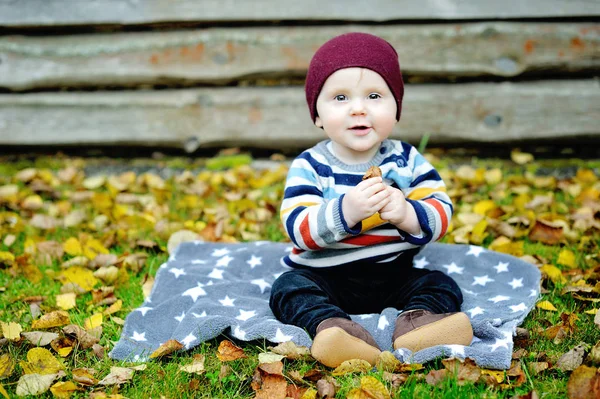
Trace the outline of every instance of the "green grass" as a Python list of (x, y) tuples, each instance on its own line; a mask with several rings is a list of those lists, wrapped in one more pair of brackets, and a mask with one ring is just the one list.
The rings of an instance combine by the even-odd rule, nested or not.
[[(238, 343), (249, 357), (226, 363), (221, 362), (216, 355), (218, 344), (227, 336), (223, 335), (185, 352), (179, 352), (169, 357), (147, 363), (147, 369), (135, 372), (132, 380), (119, 387), (93, 387), (74, 394), (72, 398), (85, 398), (94, 390), (131, 398), (251, 398), (255, 396), (251, 384), (259, 353), (267, 351), (268, 342)], [(63, 361), (67, 376), (60, 381), (70, 381), (75, 368), (87, 367), (97, 369), (96, 379), (104, 378), (112, 366), (126, 366), (130, 363), (112, 361), (107, 355), (120, 336), (122, 328), (118, 321), (143, 302), (142, 283), (147, 275), (153, 276), (169, 255), (159, 249), (152, 250), (132, 247), (133, 239), (154, 239), (161, 248), (166, 248), (168, 236), (147, 228), (121, 229), (113, 218), (106, 232), (99, 233), (84, 225), (76, 228), (43, 231), (26, 224), (27, 212), (0, 202), (0, 251), (8, 251), (18, 256), (23, 254), (25, 239), (63, 241), (84, 232), (93, 237), (115, 234), (115, 241), (109, 250), (119, 256), (136, 252), (147, 252), (148, 259), (140, 271), (123, 270), (127, 277), (115, 286), (115, 296), (123, 301), (122, 310), (104, 319), (101, 345), (108, 349), (103, 359), (96, 358), (91, 351), (77, 348)], [(534, 308), (522, 325), (531, 333), (525, 346), (527, 353), (521, 360), (523, 368), (536, 361), (556, 362), (560, 356), (581, 342), (594, 346), (600, 339), (600, 330), (593, 322), (594, 316), (583, 312), (596, 307), (593, 303), (576, 300), (569, 294), (561, 294), (562, 287), (545, 280), (542, 300), (550, 300), (560, 311), (554, 313)], [(492, 388), (480, 383), (460, 385), (455, 378), (449, 378), (436, 387), (426, 384), (424, 377), (429, 371), (444, 368), (440, 360), (427, 363), (424, 370), (416, 372), (398, 388), (393, 388), (380, 371), (374, 370), (369, 374), (381, 380), (396, 398), (513, 398), (534, 390), (543, 398), (564, 398), (570, 373), (551, 368), (537, 375), (528, 374), (524, 384), (515, 387), (514, 377), (506, 387)], [(9, 266), (0, 267), (0, 321), (20, 323), (24, 331), (31, 331), (32, 315), (24, 297), (42, 295), (46, 297), (41, 308), (43, 314), (55, 309), (55, 295), (60, 293), (61, 283), (50, 277), (61, 270), (60, 263), (70, 257), (66, 255), (60, 260), (55, 260), (49, 265), (38, 265), (32, 257), (27, 262), (41, 269), (42, 279), (34, 284), (21, 274), (13, 275)], [(488, 169), (501, 167), (506, 177), (511, 176), (521, 179), (525, 170), (534, 171), (551, 166), (566, 167), (583, 166), (600, 168), (600, 161), (542, 161), (526, 167), (510, 166), (503, 160), (489, 160), (472, 158), (468, 163), (475, 167)], [(166, 204), (169, 210), (166, 220), (181, 226), (187, 221), (197, 222), (207, 217), (203, 209), (178, 207), (183, 194), (177, 184), (173, 184), (157, 197), (158, 206)], [(18, 170), (28, 167), (57, 169), (62, 167), (65, 159), (39, 158), (30, 160), (18, 159), (11, 162), (0, 162), (0, 185), (12, 183), (12, 177)], [(585, 271), (585, 254), (578, 250), (578, 243), (552, 246), (531, 242), (525, 237), (523, 246), (525, 254), (541, 256), (555, 266), (561, 249), (568, 247), (576, 253), (579, 267)], [(18, 361), (24, 361), (31, 346), (25, 341), (0, 345), (0, 353), (6, 353), (16, 361), (14, 372), (0, 382), (11, 395), (15, 395), (16, 384), (23, 371)], [(543, 329), (561, 323), (561, 313), (576, 313), (579, 317), (574, 331), (561, 342), (554, 343), (543, 335)], [(82, 325), (87, 317), (106, 308), (93, 305), (90, 292), (78, 296), (76, 308), (69, 311), (72, 323)], [(273, 217), (257, 227), (261, 240), (286, 241), (285, 235), (275, 211)], [(283, 180), (279, 179), (271, 185), (261, 188), (262, 200), (274, 209), (278, 208), (278, 201), (283, 189)], [(302, 373), (314, 369), (322, 369), (327, 376), (332, 371), (311, 360), (285, 361), (284, 375), (295, 369)], [(343, 398), (351, 389), (359, 386), (360, 375), (334, 377), (339, 386), (336, 398)], [(191, 362), (195, 354), (204, 354), (206, 371), (200, 375), (181, 372), (178, 367)], [(221, 201), (227, 187), (214, 187), (207, 197), (201, 199), (200, 205), (210, 207)], [(481, 185), (471, 192), (475, 201), (487, 199), (495, 187)], [(243, 220), (242, 211), (230, 204), (233, 216), (230, 223), (237, 228)], [(8, 211), (20, 214), (22, 219), (17, 225), (1, 222)], [(559, 192), (556, 200), (567, 205), (567, 211), (576, 206), (571, 198)], [(458, 161), (446, 158), (436, 167), (456, 170)], [(185, 168), (191, 162), (177, 158), (163, 163)], [(9, 248), (1, 242), (7, 234), (16, 234), (17, 240)], [(88, 205), (73, 204), (73, 209), (82, 208), (94, 215), (101, 213)], [(50, 194), (42, 194), (48, 205), (57, 201)], [(26, 184), (18, 183), (25, 196), (30, 190)], [(592, 249), (598, 249), (598, 234), (593, 237)], [(223, 365), (229, 367), (225, 377), (219, 378)], [(514, 197), (507, 195), (502, 204), (509, 205)], [(74, 189), (66, 185), (59, 185), (55, 190)], [(493, 237), (488, 237), (483, 245), (489, 245)], [(52, 393), (48, 392), (40, 396), (49, 399)], [(201, 165), (206, 161), (196, 160), (193, 165)], [(305, 386), (314, 387), (314, 383), (308, 381)]]

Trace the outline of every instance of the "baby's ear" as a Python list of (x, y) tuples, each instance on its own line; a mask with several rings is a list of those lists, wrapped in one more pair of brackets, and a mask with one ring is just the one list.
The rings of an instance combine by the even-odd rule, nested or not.
[(320, 117), (317, 116), (315, 119), (315, 126), (320, 127), (318, 128), (323, 128), (323, 124), (320, 118)]

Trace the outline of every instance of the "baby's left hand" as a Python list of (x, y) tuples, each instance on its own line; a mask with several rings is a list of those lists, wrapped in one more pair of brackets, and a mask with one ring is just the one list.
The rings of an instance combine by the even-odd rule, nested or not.
[(379, 212), (381, 218), (397, 226), (401, 224), (405, 221), (408, 212), (406, 207), (410, 206), (407, 202), (404, 195), (402, 191), (396, 188), (390, 186), (386, 186), (386, 190), (388, 190), (390, 194), (390, 200), (387, 205), (382, 208)]

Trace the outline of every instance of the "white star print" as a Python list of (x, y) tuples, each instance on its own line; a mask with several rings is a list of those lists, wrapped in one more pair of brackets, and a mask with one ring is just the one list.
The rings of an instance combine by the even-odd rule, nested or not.
[(506, 337), (503, 339), (496, 338), (496, 342), (494, 344), (490, 345), (491, 349), (491, 352), (493, 352), (500, 347), (502, 347), (508, 349), (508, 344), (512, 343), (512, 337)]
[(230, 255), (226, 255), (218, 260), (216, 264), (217, 267), (227, 267), (229, 264), (234, 258), (229, 256)]
[(176, 260), (176, 256), (177, 255), (173, 254), (169, 256), (168, 261), (169, 262), (175, 261)]
[(167, 267), (167, 263), (164, 263), (158, 268), (162, 269)]
[(134, 330), (133, 335), (131, 338), (132, 339), (139, 342), (146, 341), (148, 340), (145, 337), (145, 332), (141, 333), (141, 334)]
[(276, 334), (270, 341), (278, 343), (290, 341), (293, 337), (294, 336), (289, 335), (285, 335), (281, 330), (280, 328), (277, 328)]
[(499, 262), (498, 265), (494, 266), (495, 270), (496, 268), (497, 273), (506, 272), (508, 272), (508, 263)]
[(449, 265), (443, 265), (443, 267), (447, 269), (447, 274), (455, 273), (460, 274), (462, 274), (464, 268), (463, 267), (459, 267), (453, 262)]
[(182, 275), (186, 275), (185, 271), (183, 269), (177, 268), (173, 268), (169, 269), (170, 274), (171, 273), (177, 278)]
[(470, 248), (466, 255), (472, 255), (476, 257), (478, 257), (481, 253), (485, 251), (483, 247), (477, 246), (470, 246)]
[(254, 279), (256, 280), (252, 280), (251, 283), (259, 286), (262, 294), (263, 293), (267, 287), (271, 287), (271, 285), (267, 283), (264, 279)]
[(444, 345), (449, 349), (450, 349), (452, 357), (453, 356), (458, 356), (462, 358), (466, 357), (465, 356), (465, 347), (462, 345)]
[(250, 265), (251, 269), (255, 268), (257, 265), (261, 265), (262, 263), (262, 257), (257, 257), (254, 255), (252, 255), (251, 259), (245, 262)]
[(474, 296), (477, 296), (478, 294), (474, 292), (463, 288), (463, 292)]
[(470, 317), (472, 318), (480, 314), (482, 314), (486, 311), (478, 306), (469, 310), (466, 311), (470, 313)]
[(493, 282), (494, 280), (489, 278), (486, 274), (485, 276), (475, 276), (472, 285), (479, 285), (484, 286), (489, 282)]
[(182, 322), (185, 317), (185, 312), (181, 312), (183, 313), (179, 316), (175, 316), (174, 318), (179, 322)]
[(362, 314), (364, 315), (360, 315), (360, 317), (362, 320), (371, 318), (374, 316), (371, 314)]
[(514, 278), (513, 279), (510, 283), (507, 283), (512, 286), (513, 289), (520, 288), (518, 287), (523, 287), (522, 278), (518, 279)]
[(530, 292), (529, 298), (530, 297), (537, 297), (538, 294), (536, 290), (535, 289), (531, 289)]
[(269, 241), (256, 241), (255, 244), (256, 246), (260, 246), (265, 245), (269, 243)]
[(199, 296), (203, 296), (207, 295), (203, 288), (203, 284), (199, 282), (197, 283), (197, 287), (191, 288), (185, 291), (182, 295), (183, 296), (190, 296), (193, 300), (193, 302), (197, 302), (196, 301)]
[(249, 311), (245, 311), (241, 309), (239, 310), (240, 314), (235, 318), (242, 321), (246, 321), (251, 318), (255, 316), (256, 316), (256, 312), (253, 310)]
[(205, 264), (206, 262), (207, 261), (196, 259), (194, 260), (192, 260), (191, 263), (194, 264)]
[(144, 315), (149, 311), (153, 309), (154, 308), (148, 307), (141, 307), (135, 310), (138, 311), (142, 313), (142, 316), (146, 316)]
[(212, 272), (208, 275), (208, 277), (218, 279), (223, 279), (223, 274), (224, 270), (220, 269), (213, 268)]
[(241, 340), (245, 340), (246, 338), (246, 332), (242, 330), (241, 330), (239, 326), (236, 326), (233, 332), (233, 336)]
[(491, 302), (497, 303), (501, 301), (509, 300), (510, 298), (511, 297), (500, 295), (498, 295), (492, 298), (488, 299), (488, 301), (493, 301)]
[(389, 326), (390, 324), (386, 316), (384, 316), (384, 315), (380, 317), (378, 321), (378, 329), (380, 330), (384, 330), (386, 326)]
[(185, 345), (185, 347), (189, 349), (191, 343), (197, 339), (197, 337), (190, 333), (180, 342)]
[(202, 318), (207, 316), (207, 315), (206, 311), (203, 311), (202, 314), (198, 315), (197, 313), (193, 312), (192, 313), (193, 316), (197, 318)]
[(221, 257), (230, 253), (230, 251), (226, 248), (223, 248), (219, 249), (215, 249), (211, 255), (214, 257)]
[(280, 273), (273, 274), (273, 277), (276, 279), (280, 277), (284, 272), (280, 272)]
[(213, 285), (213, 281), (211, 280), (205, 285), (208, 286), (212, 286)]
[(523, 311), (527, 310), (527, 306), (522, 302), (520, 304), (511, 306), (509, 307), (511, 308), (513, 313), (520, 312), (518, 311)]
[(233, 307), (235, 299), (229, 298), (227, 294), (226, 297), (223, 299), (218, 301), (223, 305), (221, 306), (226, 306)]
[(424, 256), (423, 258), (415, 259), (414, 262), (413, 267), (418, 269), (422, 269), (426, 267), (429, 263)]

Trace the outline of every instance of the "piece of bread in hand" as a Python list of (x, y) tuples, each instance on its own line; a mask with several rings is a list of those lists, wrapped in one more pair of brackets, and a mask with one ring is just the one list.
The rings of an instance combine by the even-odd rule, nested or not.
[(371, 166), (366, 172), (362, 178), (362, 180), (365, 180), (374, 177), (382, 177), (382, 173), (379, 167), (377, 166)]

